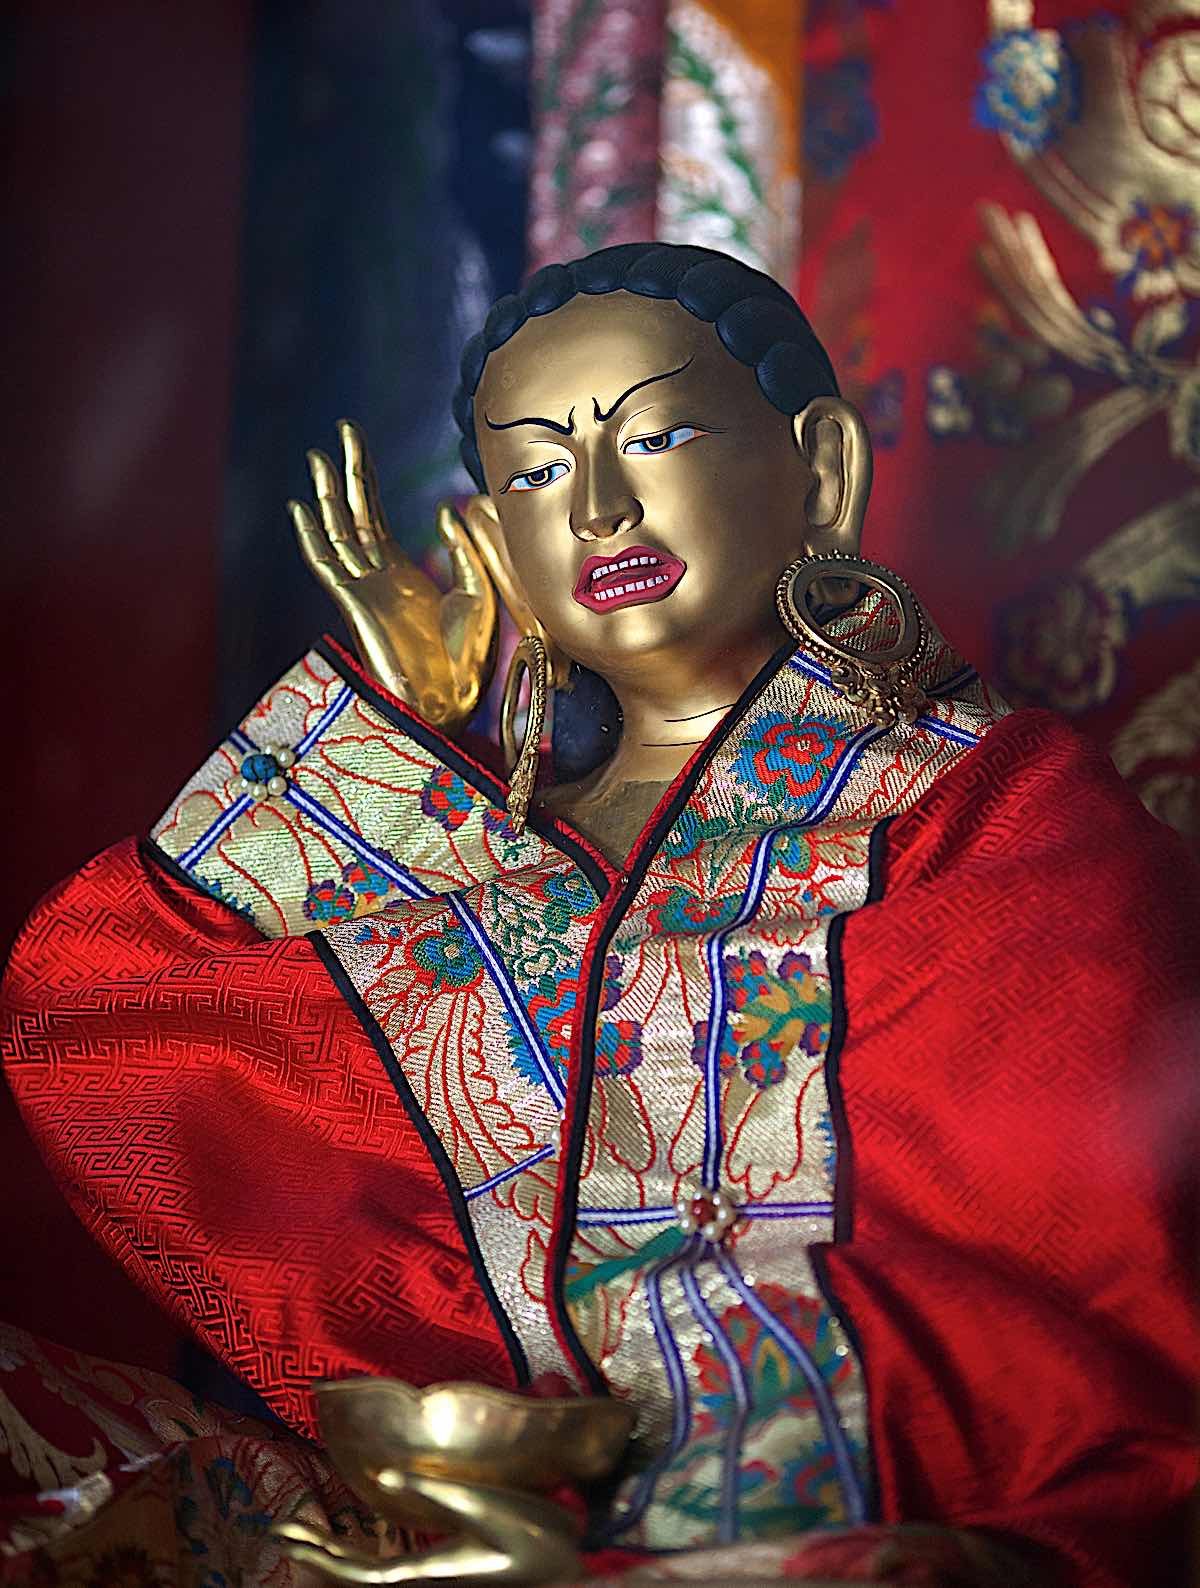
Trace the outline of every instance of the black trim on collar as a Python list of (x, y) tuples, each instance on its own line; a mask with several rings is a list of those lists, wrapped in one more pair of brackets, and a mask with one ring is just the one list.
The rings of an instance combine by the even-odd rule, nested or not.
[(719, 725), (649, 832), (639, 843), (637, 859), (610, 903), (592, 951), (591, 973), (584, 994), (580, 1081), (571, 1127), (564, 1145), (562, 1168), (562, 1216), (552, 1256), (551, 1297), (563, 1338), (568, 1342), (577, 1365), (594, 1391), (607, 1394), (607, 1384), (584, 1348), (571, 1321), (565, 1298), (566, 1271), (578, 1212), (579, 1169), (586, 1137), (594, 1077), (595, 1039), (607, 948), (627, 909), (636, 896), (650, 864), (717, 752), (740, 724), (748, 708), (795, 652), (795, 643), (790, 640), (763, 665)]
[[(834, 1241), (839, 1244), (850, 1240), (853, 1234), (854, 1163), (852, 1146), (840, 1083), (840, 1065), (847, 1032), (847, 1016), (842, 942), (847, 916), (839, 913), (831, 923), (827, 943), (827, 960), (831, 989), (831, 1026), (824, 1062), (824, 1074), (836, 1149), (837, 1165), (835, 1184)], [(884, 848), (886, 831), (895, 817), (885, 817), (872, 829), (868, 852), (868, 887), (860, 908), (875, 902), (882, 896), (884, 884)]]
[[(507, 796), (503, 782), (493, 774), (467, 760), (455, 745), (414, 713), (410, 715), (399, 711), (360, 674), (351, 667), (325, 639), (319, 639), (313, 648), (336, 672), (353, 691), (368, 702), (389, 724), (413, 739), (431, 754), (449, 766), (460, 778), (501, 812), (507, 812)], [(603, 900), (610, 890), (610, 882), (593, 855), (568, 832), (548, 821), (535, 809), (531, 809), (526, 825), (547, 843), (564, 854), (582, 871), (599, 898)]]
[[(842, 945), (846, 916), (839, 913), (830, 924), (827, 941), (827, 965), (830, 979), (831, 1007), (830, 1032), (823, 1067), (836, 1155), (833, 1238), (835, 1243), (847, 1242), (853, 1234), (853, 1213), (854, 1161), (840, 1085), (840, 1058), (846, 1030)], [(873, 852), (875, 838), (872, 833), (871, 848)]]
[(211, 892), (201, 884), (195, 875), (183, 867), (151, 837), (143, 836), (137, 840), (137, 848), (142, 860), (161, 869), (173, 880), (186, 887), (198, 897), (222, 908), (232, 917), (242, 921), (266, 941), (270, 940), (257, 924), (231, 905), (228, 901)]
[(442, 1180), (470, 1262), (509, 1355), (519, 1385), (529, 1384), (531, 1375), (525, 1353), (493, 1285), (474, 1231), (462, 1189), (441, 1141), (420, 1106), (386, 1036), (361, 997), (329, 943), (321, 933), (314, 931), (305, 936), (371, 1042), (408, 1116), (423, 1142)]

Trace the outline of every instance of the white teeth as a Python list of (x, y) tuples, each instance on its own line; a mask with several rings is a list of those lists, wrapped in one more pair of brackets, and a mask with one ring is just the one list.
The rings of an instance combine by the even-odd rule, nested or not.
[(611, 563), (602, 565), (594, 569), (590, 577), (589, 584), (594, 587), (599, 581), (612, 574), (631, 568), (645, 566), (658, 566), (661, 560), (656, 556), (644, 555), (642, 556), (621, 558)]
[(669, 582), (668, 575), (658, 575), (646, 580), (640, 580), (601, 590), (596, 590), (592, 592), (594, 599), (605, 602), (624, 595), (658, 587)]

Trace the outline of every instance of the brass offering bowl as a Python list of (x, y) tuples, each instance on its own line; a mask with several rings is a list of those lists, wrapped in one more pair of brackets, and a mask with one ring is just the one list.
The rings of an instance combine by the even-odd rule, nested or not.
[(470, 1383), (436, 1384), (420, 1390), (398, 1379), (363, 1377), (318, 1382), (314, 1387), (323, 1439), (338, 1470), (361, 1496), (382, 1505), (376, 1477), (391, 1467), (429, 1476), (542, 1493), (564, 1482), (590, 1483), (609, 1474), (619, 1460), (632, 1430), (634, 1411), (621, 1402), (606, 1397), (538, 1398)]
[(400, 1380), (364, 1377), (319, 1382), (314, 1386), (322, 1435), (334, 1465), (347, 1484), (383, 1518), (442, 1537), (423, 1553), (386, 1559), (356, 1551), (302, 1522), (282, 1522), (273, 1530), (290, 1557), (338, 1581), (359, 1584), (438, 1582), (527, 1585), (571, 1580), (579, 1574), (578, 1524), (570, 1512), (546, 1496), (561, 1484), (585, 1484), (607, 1476), (619, 1461), (635, 1422), (632, 1408), (609, 1398), (538, 1398), (468, 1383), (437, 1384), (420, 1390)]

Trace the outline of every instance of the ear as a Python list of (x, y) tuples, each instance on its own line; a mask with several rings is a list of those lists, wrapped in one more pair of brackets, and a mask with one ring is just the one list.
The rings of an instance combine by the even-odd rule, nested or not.
[(556, 645), (528, 605), (516, 579), (496, 507), (489, 496), (477, 494), (469, 498), (463, 510), (463, 518), (491, 578), (513, 621), (522, 634), (536, 635), (546, 647), (551, 666), (550, 687), (560, 689), (568, 683), (571, 659)]
[(806, 525), (806, 552), (815, 555), (837, 552), (854, 556), (859, 550), (873, 471), (872, 449), (865, 423), (856, 409), (843, 399), (824, 396), (814, 399), (793, 421), (794, 438), (814, 477), (805, 503)]

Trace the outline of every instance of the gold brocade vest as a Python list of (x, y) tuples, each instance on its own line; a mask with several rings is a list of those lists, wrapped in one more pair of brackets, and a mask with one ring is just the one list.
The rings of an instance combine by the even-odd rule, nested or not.
[[(805, 650), (778, 655), (729, 712), (660, 807), (619, 875), (564, 826), (544, 819), (517, 838), (505, 817), (503, 784), (369, 685), (334, 646), (319, 645), (270, 691), (185, 788), (153, 833), (159, 848), (195, 882), (271, 935), (307, 933), (362, 1022), (438, 1167), (519, 1380), (554, 1370), (630, 1400), (638, 1410), (634, 1457), (611, 1507), (611, 1541), (666, 1549), (870, 1518), (870, 1459), (864, 1381), (851, 1339), (823, 1285), (819, 1250), (844, 1232), (836, 1065), (842, 1033), (838, 948), (844, 918), (873, 894), (873, 837), (973, 748), (1006, 709), (934, 633), (917, 674), (932, 703), (914, 725), (872, 726), (832, 688), (827, 670)], [(837, 622), (869, 639), (887, 617), (870, 599)], [(245, 784), (282, 790), (255, 800)]]

